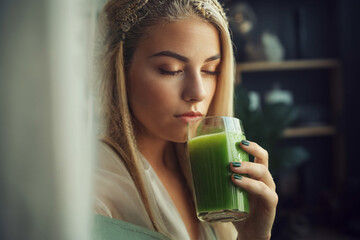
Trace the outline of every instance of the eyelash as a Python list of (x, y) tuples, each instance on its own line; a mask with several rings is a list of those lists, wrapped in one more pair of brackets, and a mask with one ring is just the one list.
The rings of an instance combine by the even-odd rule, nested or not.
[(169, 71), (159, 68), (160, 73), (164, 75), (170, 75), (174, 76), (182, 72), (181, 70), (173, 71)]
[(220, 71), (209, 71), (203, 70), (202, 72), (206, 73), (207, 74), (216, 76), (220, 74)]
[[(174, 76), (182, 72), (182, 70), (172, 71), (168, 71), (160, 68), (159, 70), (161, 74), (166, 75), (170, 75)], [(201, 71), (207, 74), (216, 76), (220, 74), (220, 72), (218, 71), (209, 71), (203, 70)]]

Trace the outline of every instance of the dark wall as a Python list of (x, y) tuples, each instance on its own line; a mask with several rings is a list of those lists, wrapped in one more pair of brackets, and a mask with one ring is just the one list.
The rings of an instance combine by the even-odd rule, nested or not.
[[(356, 207), (360, 201), (360, 156), (359, 152), (360, 116), (359, 112), (360, 108), (360, 73), (359, 75), (360, 68), (359, 64), (360, 50), (360, 32), (360, 1), (356, 0), (340, 0), (337, 2), (337, 6), (339, 17), (339, 34), (340, 38), (339, 51), (339, 57), (343, 63), (344, 83), (344, 113), (343, 124), (346, 140), (346, 163), (347, 169), (344, 201), (346, 206), (346, 219), (359, 219), (360, 211), (360, 207)], [(356, 230), (360, 233), (360, 227)]]
[(276, 34), (279, 38), (285, 49), (286, 54), (285, 59), (331, 58), (339, 57), (339, 35), (337, 34), (339, 21), (336, 6), (336, 0), (265, 0), (252, 0), (250, 1), (232, 1), (228, 3), (229, 5), (241, 2), (248, 3), (255, 11), (258, 21), (255, 32), (269, 31)]
[[(360, 0), (260, 0), (238, 1), (225, 1), (227, 6), (240, 2), (247, 2), (255, 11), (258, 21), (256, 31), (252, 34), (256, 38), (262, 31), (269, 31), (277, 35), (285, 50), (285, 60), (306, 59), (321, 59), (328, 58), (337, 59), (342, 63), (343, 77), (342, 86), (343, 108), (338, 125), (339, 129), (345, 138), (345, 160), (346, 172), (341, 194), (336, 196), (318, 195), (324, 198), (324, 205), (329, 204), (329, 208), (336, 208), (338, 211), (336, 216), (320, 211), (319, 215), (329, 219), (318, 219), (326, 223), (333, 221), (331, 227), (348, 234), (360, 237), (360, 207), (356, 207), (360, 201), (360, 157), (359, 149), (360, 119), (360, 64)], [(312, 101), (320, 103), (324, 106), (328, 105), (327, 88), (322, 88), (328, 76), (321, 72), (306, 75), (306, 72), (277, 74), (269, 73), (245, 73), (243, 84), (251, 90), (256, 90), (262, 94), (271, 88), (273, 82), (279, 80), (284, 88), (293, 91), (297, 103)], [(318, 193), (332, 184), (332, 174), (327, 173), (336, 171), (336, 163), (333, 167), (329, 161), (330, 156), (323, 153), (331, 145), (331, 136), (322, 138), (305, 138), (300, 141), (287, 141), (284, 145), (295, 144), (301, 144), (311, 149), (313, 158), (306, 166), (300, 167), (296, 173), (300, 179), (302, 188), (301, 190), (314, 195), (303, 197), (304, 204), (311, 204)], [(237, 48), (237, 61), (243, 61), (242, 40), (234, 33), (234, 41)], [(312, 85), (311, 92), (301, 88), (306, 85)], [(297, 86), (304, 79), (304, 86)], [(314, 96), (313, 100), (307, 96)], [(315, 209), (322, 208), (316, 205)]]

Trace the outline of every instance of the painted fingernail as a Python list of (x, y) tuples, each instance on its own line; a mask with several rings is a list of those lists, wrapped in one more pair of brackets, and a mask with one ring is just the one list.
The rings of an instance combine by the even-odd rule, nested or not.
[(232, 162), (232, 166), (235, 167), (240, 167), (241, 165), (241, 163), (239, 162)]
[(238, 174), (235, 174), (233, 175), (234, 179), (241, 180), (242, 178), (242, 176)]
[(242, 140), (241, 143), (246, 146), (249, 146), (250, 144), (250, 142), (246, 140)]

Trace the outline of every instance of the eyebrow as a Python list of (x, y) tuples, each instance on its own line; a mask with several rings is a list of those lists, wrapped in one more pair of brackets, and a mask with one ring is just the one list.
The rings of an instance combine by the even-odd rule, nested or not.
[[(148, 58), (150, 58), (160, 56), (164, 56), (171, 57), (186, 63), (189, 62), (189, 58), (186, 57), (171, 51), (162, 51), (160, 52), (159, 52), (149, 56)], [(210, 57), (205, 60), (205, 62), (208, 62), (216, 60), (221, 58), (220, 54), (216, 54), (216, 55)]]

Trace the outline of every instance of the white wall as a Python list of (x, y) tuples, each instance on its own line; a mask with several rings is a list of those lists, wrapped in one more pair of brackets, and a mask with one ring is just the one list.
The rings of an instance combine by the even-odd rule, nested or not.
[(0, 5), (0, 174), (0, 239), (6, 240), (27, 239), (31, 240), (48, 239), (90, 239), (91, 217), (91, 166), (94, 161), (94, 145), (95, 139), (93, 115), (93, 99), (91, 91), (92, 76), (90, 72), (92, 55), (92, 42), (96, 5), (93, 0), (50, 0), (1, 0)]

